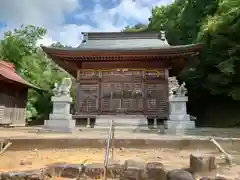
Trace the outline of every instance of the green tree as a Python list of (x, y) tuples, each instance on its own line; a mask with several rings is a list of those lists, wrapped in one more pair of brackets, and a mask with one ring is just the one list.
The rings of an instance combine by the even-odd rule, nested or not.
[(146, 30), (147, 29), (147, 25), (139, 23), (140, 24), (137, 24), (131, 27), (132, 26), (129, 26), (125, 27), (123, 31), (128, 32), (141, 32)]
[(204, 95), (205, 90), (211, 94), (231, 96), (235, 99), (240, 99), (238, 67), (237, 65), (239, 60), (239, 40), (240, 42), (239, 34), (240, 0), (204, 0), (200, 1), (196, 0), (176, 0), (175, 2), (167, 6), (157, 7), (153, 8), (152, 13), (148, 27), (148, 30), (160, 30), (161, 25), (163, 25), (167, 32), (167, 37), (171, 45), (188, 44), (198, 42), (202, 42), (204, 45), (204, 49), (199, 58), (197, 58), (190, 68), (184, 70), (181, 77), (188, 82), (189, 88), (193, 88), (195, 90), (200, 88)]
[(55, 42), (57, 43), (53, 43), (51, 46), (51, 47), (60, 48), (73, 48), (70, 46), (64, 45), (59, 42)]
[(0, 43), (0, 57), (5, 60), (14, 64), (17, 72), (21, 76), (28, 81), (38, 87), (44, 90), (43, 92), (33, 91), (35, 90), (29, 90), (29, 100), (27, 105), (28, 115), (29, 117), (33, 117), (40, 120), (46, 119), (51, 109), (51, 103), (50, 99), (51, 95), (51, 91), (54, 82), (59, 81), (64, 77), (69, 76), (65, 71), (60, 70), (58, 66), (51, 60), (47, 58), (43, 52), (37, 44), (38, 41), (46, 34), (46, 30), (43, 28), (30, 25), (28, 26), (22, 26), (18, 29), (12, 31), (8, 31), (4, 33), (4, 37)]
[[(203, 110), (199, 114), (201, 115), (207, 108), (212, 109), (205, 104), (211, 104), (212, 99), (216, 102), (214, 106), (219, 104), (225, 105), (226, 99), (228, 99), (227, 102), (236, 105), (240, 99), (240, 49), (240, 10), (240, 0), (175, 0), (172, 4), (164, 6), (156, 7), (152, 8), (152, 15), (149, 19), (150, 21), (146, 30), (147, 31), (160, 31), (163, 26), (166, 31), (168, 42), (172, 45), (181, 45), (199, 42), (203, 43), (203, 49), (200, 54), (200, 56), (192, 60), (179, 75), (179, 79), (186, 81), (189, 93), (189, 97), (190, 101), (195, 100), (199, 110)], [(240, 117), (235, 113), (234, 121), (227, 119), (228, 120), (220, 123), (229, 125), (240, 124)], [(202, 107), (199, 105), (201, 100), (205, 101)], [(223, 109), (224, 114), (230, 114), (235, 112), (228, 113)], [(222, 118), (221, 115), (217, 116), (215, 112), (215, 117)], [(225, 108), (232, 107), (229, 103)]]

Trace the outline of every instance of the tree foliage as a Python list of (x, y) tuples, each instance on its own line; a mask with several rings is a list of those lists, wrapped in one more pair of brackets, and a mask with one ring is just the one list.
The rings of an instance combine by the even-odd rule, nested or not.
[(46, 117), (51, 109), (51, 103), (50, 99), (51, 95), (51, 89), (54, 82), (59, 81), (64, 77), (69, 75), (66, 72), (59, 70), (58, 66), (51, 60), (47, 58), (41, 49), (37, 45), (38, 41), (46, 34), (46, 30), (41, 27), (37, 27), (30, 25), (28, 26), (23, 26), (20, 28), (12, 31), (8, 31), (4, 33), (4, 37), (0, 43), (0, 58), (6, 61), (13, 63), (15, 66), (17, 73), (25, 79), (36, 86), (44, 90), (44, 92), (37, 92), (33, 90), (29, 89), (29, 100), (27, 105), (28, 113), (28, 118), (33, 117), (39, 119), (48, 118)]
[(200, 42), (204, 43), (204, 48), (199, 58), (197, 58), (190, 68), (186, 69), (181, 73), (181, 77), (188, 83), (190, 90), (200, 92), (199, 97), (202, 94), (209, 93), (215, 95), (231, 96), (234, 99), (240, 99), (240, 92), (239, 79), (240, 73), (239, 69), (240, 53), (239, 55), (240, 31), (240, 0), (176, 0), (175, 2), (166, 6), (152, 8), (152, 16), (148, 25), (148, 30), (160, 30), (162, 24), (167, 32), (168, 41), (171, 45), (188, 44)]
[(139, 23), (140, 24), (137, 24), (133, 26), (126, 26), (123, 31), (126, 32), (141, 32), (146, 30), (147, 28), (147, 26), (143, 24)]
[[(240, 0), (175, 0), (173, 3), (165, 6), (155, 7), (152, 10), (152, 14), (147, 25), (141, 24), (137, 24), (134, 26), (127, 26), (123, 31), (133, 32), (150, 31), (161, 31), (163, 26), (166, 31), (168, 42), (172, 45), (180, 45), (201, 42), (204, 46), (200, 56), (192, 60), (190, 64), (180, 73), (179, 78), (186, 81), (189, 93), (189, 99), (199, 100), (206, 99), (210, 96), (225, 98), (230, 98), (236, 101), (240, 99), (240, 4)], [(37, 45), (38, 40), (42, 38), (47, 32), (44, 28), (29, 25), (10, 31), (5, 32), (4, 37), (0, 43), (0, 58), (7, 61), (14, 63), (17, 71), (20, 75), (31, 83), (45, 90), (42, 94), (30, 90), (28, 107), (31, 116), (35, 116), (42, 117), (48, 114), (51, 105), (50, 99), (52, 84), (68, 74), (60, 69), (52, 60), (49, 60)], [(65, 46), (58, 42), (51, 46), (60, 48)]]
[[(151, 17), (149, 19), (149, 23), (144, 31), (160, 31), (163, 26), (166, 31), (168, 42), (172, 45), (182, 45), (195, 43), (199, 42), (203, 43), (203, 49), (201, 52), (199, 57), (195, 59), (191, 59), (191, 63), (180, 73), (179, 78), (186, 81), (189, 93), (189, 98), (192, 99), (199, 103), (199, 100), (205, 99), (205, 103), (208, 103), (209, 97), (216, 97), (215, 99), (220, 99), (229, 98), (235, 100), (240, 100), (240, 19), (240, 0), (175, 0), (172, 4), (153, 8)], [(130, 31), (134, 31), (134, 27), (132, 27)]]

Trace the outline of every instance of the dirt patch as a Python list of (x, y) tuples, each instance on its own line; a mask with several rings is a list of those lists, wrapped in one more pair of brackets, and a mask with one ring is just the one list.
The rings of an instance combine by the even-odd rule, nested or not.
[[(86, 159), (88, 164), (96, 162), (103, 162), (104, 156), (104, 149), (97, 149), (85, 148), (83, 149), (64, 149), (40, 150), (36, 149), (31, 151), (8, 151), (0, 157), (0, 171), (2, 172), (27, 170), (36, 169), (43, 167), (46, 165), (58, 162), (71, 163), (81, 164)], [(114, 159), (120, 161), (121, 163), (128, 159), (142, 160), (146, 161), (157, 160), (164, 164), (164, 167), (169, 170), (172, 169), (189, 167), (189, 155), (192, 153), (197, 153), (192, 150), (183, 150), (165, 149), (167, 148), (159, 149), (123, 149), (120, 148), (116, 149)], [(223, 167), (218, 169), (214, 174), (218, 173), (223, 174), (231, 178), (236, 178), (240, 169), (240, 165), (235, 165), (231, 168)], [(199, 152), (202, 154), (211, 154), (215, 155), (219, 163), (223, 162), (223, 160), (219, 154), (212, 150), (204, 150)]]

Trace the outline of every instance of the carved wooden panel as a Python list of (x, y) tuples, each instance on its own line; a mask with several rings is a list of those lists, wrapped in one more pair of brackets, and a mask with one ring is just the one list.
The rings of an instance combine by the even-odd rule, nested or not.
[(160, 69), (166, 67), (165, 62), (163, 61), (155, 61), (157, 60), (151, 61), (147, 61), (145, 58), (145, 60), (140, 62), (138, 61), (133, 60), (127, 61), (113, 61), (115, 60), (108, 61), (104, 61), (98, 62), (90, 61), (86, 62), (86, 61), (82, 63), (82, 68), (87, 69), (109, 69), (120, 68), (137, 69), (137, 68), (142, 69), (146, 68), (147, 69), (154, 69), (158, 68)]
[(79, 76), (80, 81), (82, 79), (98, 79), (99, 77), (99, 72), (95, 71), (94, 71), (88, 70), (90, 71), (81, 71), (79, 74), (80, 78)]
[(167, 93), (167, 83), (155, 84), (151, 83), (153, 84), (146, 84), (146, 101), (147, 111), (154, 112), (152, 111), (157, 111), (159, 115), (160, 114), (166, 114), (167, 112), (167, 102), (168, 98)]
[(165, 79), (165, 70), (163, 69), (159, 69), (157, 70), (151, 70), (145, 71), (145, 79), (148, 80), (158, 80)]
[(128, 71), (125, 71), (121, 69), (115, 69), (111, 71), (103, 71), (102, 74), (102, 79), (105, 81), (127, 81), (131, 79), (132, 75), (132, 73)]
[(98, 100), (99, 84), (80, 84), (78, 87), (78, 93), (77, 112), (96, 112), (98, 109)]
[(133, 80), (137, 80), (141, 81), (143, 77), (143, 71), (141, 70), (133, 70), (132, 73), (132, 78)]
[(102, 73), (102, 77), (103, 81), (123, 81), (121, 82), (128, 81), (137, 81), (142, 79), (142, 71), (140, 70), (128, 70), (127, 68), (125, 69), (115, 69), (108, 71), (103, 71)]

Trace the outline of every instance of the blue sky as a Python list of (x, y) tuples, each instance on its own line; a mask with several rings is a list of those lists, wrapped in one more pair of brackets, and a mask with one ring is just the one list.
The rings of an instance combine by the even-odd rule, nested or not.
[(9, 29), (17, 28), (22, 24), (31, 24), (39, 26), (42, 26), (47, 29), (48, 33), (39, 43), (48, 45), (54, 42), (59, 41), (63, 44), (74, 46), (78, 46), (81, 41), (81, 32), (92, 31), (119, 31), (128, 25), (133, 25), (139, 23), (147, 23), (150, 15), (152, 7), (171, 3), (173, 0), (98, 0), (0, 0), (0, 36), (2, 36), (3, 32)]

